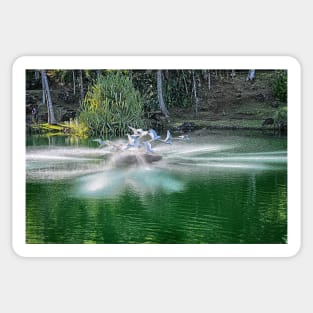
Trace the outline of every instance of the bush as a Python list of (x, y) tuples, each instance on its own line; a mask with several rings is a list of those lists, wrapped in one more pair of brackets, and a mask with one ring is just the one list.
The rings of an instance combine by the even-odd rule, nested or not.
[(139, 93), (135, 89), (129, 77), (119, 71), (112, 71), (107, 73), (98, 80), (87, 93), (84, 100), (81, 105), (81, 110), (79, 118), (82, 123), (87, 126), (89, 135), (93, 136), (118, 135), (122, 135), (129, 131), (128, 125), (135, 127), (144, 127), (143, 108)]
[(275, 128), (276, 126), (277, 128), (279, 133), (280, 133), (286, 130), (287, 128), (288, 117), (287, 106), (285, 106), (280, 108), (274, 113)]
[(276, 98), (285, 103), (287, 103), (287, 71), (285, 70), (281, 70), (276, 72), (276, 76), (273, 82), (273, 93)]
[(278, 123), (287, 123), (287, 106), (286, 106), (279, 108), (274, 114), (274, 120)]

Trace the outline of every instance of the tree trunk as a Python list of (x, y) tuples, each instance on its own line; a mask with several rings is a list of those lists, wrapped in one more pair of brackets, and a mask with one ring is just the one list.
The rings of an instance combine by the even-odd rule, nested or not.
[(255, 78), (255, 70), (254, 69), (250, 69), (248, 73), (248, 75), (246, 79), (246, 81), (253, 81)]
[(83, 83), (83, 73), (81, 69), (80, 72), (80, 93), (82, 102), (84, 100), (84, 96)]
[(163, 98), (162, 83), (162, 72), (161, 70), (157, 70), (157, 85), (158, 97), (160, 108), (162, 112), (165, 116), (167, 118), (169, 117), (169, 113), (167, 109)]
[(192, 71), (193, 79), (193, 89), (195, 101), (195, 113), (197, 118), (198, 116), (198, 102), (199, 100), (197, 96), (196, 85), (195, 77), (194, 72), (195, 71)]
[(75, 83), (76, 79), (75, 76), (75, 72), (73, 69), (72, 73), (73, 81), (73, 93), (75, 96), (76, 92), (76, 81)]
[(184, 73), (184, 70), (182, 70), (182, 74), (185, 87), (186, 95), (188, 95), (188, 89), (187, 84)]
[(42, 87), (42, 104), (45, 105), (46, 101), (46, 93), (45, 88), (44, 77), (41, 73)]
[(207, 70), (207, 77), (208, 87), (208, 91), (210, 91), (211, 87), (211, 79), (210, 70)]
[(56, 124), (56, 120), (54, 115), (53, 106), (50, 93), (48, 80), (47, 77), (46, 72), (45, 70), (41, 70), (42, 79), (43, 87), (47, 101), (48, 117), (48, 123), (51, 124)]

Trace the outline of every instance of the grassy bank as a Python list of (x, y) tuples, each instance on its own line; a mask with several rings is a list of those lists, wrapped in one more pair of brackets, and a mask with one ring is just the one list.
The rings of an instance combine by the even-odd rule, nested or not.
[(49, 136), (68, 135), (75, 136), (83, 138), (87, 138), (87, 129), (84, 125), (80, 124), (76, 121), (76, 120), (68, 122), (60, 123), (53, 125), (46, 123), (34, 123), (29, 126), (29, 129), (31, 133), (35, 133), (44, 134)]

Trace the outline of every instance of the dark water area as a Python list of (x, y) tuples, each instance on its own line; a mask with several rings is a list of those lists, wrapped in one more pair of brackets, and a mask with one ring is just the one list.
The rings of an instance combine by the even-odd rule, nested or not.
[(79, 140), (68, 137), (49, 138), (32, 136), (27, 138), (26, 173), (26, 243), (33, 243), (162, 243), (287, 243), (287, 142), (286, 138), (247, 133), (231, 132), (217, 132), (205, 137), (193, 137), (188, 141), (174, 140), (172, 145), (155, 143), (153, 149), (163, 157), (161, 161), (153, 163), (120, 168), (113, 165), (108, 156), (112, 154), (109, 148), (99, 149), (96, 143), (90, 140)]

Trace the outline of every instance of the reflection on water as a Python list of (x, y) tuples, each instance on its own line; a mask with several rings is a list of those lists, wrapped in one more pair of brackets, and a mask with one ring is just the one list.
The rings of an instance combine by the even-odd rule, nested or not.
[(27, 183), (26, 207), (27, 223), (27, 242), (32, 243), (285, 243), (287, 239), (287, 164), (286, 139), (254, 137), (217, 135), (213, 137), (192, 138), (189, 142), (176, 142), (172, 145), (158, 144), (154, 149), (163, 157), (161, 161), (151, 164), (144, 164), (121, 168), (112, 165), (112, 153), (107, 149), (99, 149), (90, 141), (82, 143), (67, 144), (63, 141), (50, 144), (39, 145), (29, 138), (26, 159)]
[(149, 193), (150, 194), (160, 192), (168, 193), (181, 191), (183, 188), (183, 182), (175, 178), (171, 175), (163, 171), (151, 168), (139, 167), (140, 168), (122, 169), (114, 169), (82, 177), (77, 180), (77, 187), (78, 187), (74, 193), (77, 197), (82, 197), (86, 196), (89, 197), (94, 196), (112, 198), (120, 194), (127, 188), (132, 189), (136, 194), (141, 195)]

